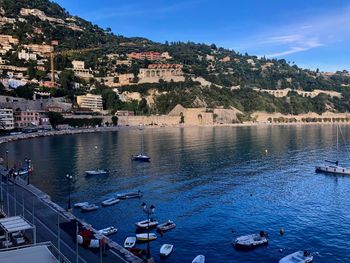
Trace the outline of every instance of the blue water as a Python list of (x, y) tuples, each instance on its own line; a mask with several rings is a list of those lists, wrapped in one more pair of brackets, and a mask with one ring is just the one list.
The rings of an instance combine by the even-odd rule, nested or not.
[[(33, 161), (35, 170), (32, 182), (51, 196), (53, 200), (66, 207), (68, 191), (68, 185), (64, 176), (68, 171), (78, 178), (74, 184), (73, 202), (86, 201), (98, 203), (120, 192), (142, 190), (145, 194), (142, 199), (126, 200), (112, 207), (102, 208), (95, 212), (82, 213), (74, 209), (74, 213), (98, 229), (113, 225), (119, 229), (118, 233), (110, 238), (122, 244), (127, 236), (135, 235), (135, 222), (145, 219), (140, 204), (145, 202), (156, 206), (155, 218), (162, 222), (171, 218), (178, 226), (151, 243), (152, 254), (157, 262), (190, 262), (198, 254), (204, 254), (209, 262), (278, 262), (279, 258), (298, 250), (308, 250), (319, 253), (313, 262), (350, 262), (350, 177), (315, 174), (314, 165), (325, 159), (331, 159), (336, 157), (335, 137), (336, 127), (330, 126), (309, 126), (186, 128), (161, 128), (144, 130), (144, 148), (153, 160), (149, 163), (132, 163), (129, 156), (139, 152), (141, 143), (139, 130), (125, 130), (104, 133), (42, 138), (16, 142), (1, 146), (0, 155), (8, 148), (11, 165), (29, 156)], [(270, 241), (268, 246), (247, 252), (236, 251), (229, 242), (237, 236), (257, 232), (263, 229), (269, 233)], [(84, 170), (106, 167), (114, 172), (110, 176), (94, 177), (85, 177)], [(174, 243), (175, 249), (169, 259), (159, 260), (159, 248), (164, 243)], [(339, 159), (350, 165), (345, 145), (341, 143)], [(341, 127), (346, 141), (350, 135), (350, 127)], [(286, 231), (283, 237), (278, 234), (281, 227)]]

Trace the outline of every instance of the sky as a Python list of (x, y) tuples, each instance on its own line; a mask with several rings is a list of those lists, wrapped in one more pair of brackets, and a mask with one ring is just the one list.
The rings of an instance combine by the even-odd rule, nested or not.
[(283, 58), (305, 68), (314, 69), (318, 68), (322, 71), (350, 70), (350, 0), (206, 0), (73, 0), (54, 0), (71, 14), (79, 16), (103, 28), (110, 27), (115, 34), (129, 37), (134, 36), (145, 37), (154, 41), (162, 42), (169, 41), (190, 41), (210, 44), (214, 43), (218, 46), (235, 50), (241, 53), (279, 59)]

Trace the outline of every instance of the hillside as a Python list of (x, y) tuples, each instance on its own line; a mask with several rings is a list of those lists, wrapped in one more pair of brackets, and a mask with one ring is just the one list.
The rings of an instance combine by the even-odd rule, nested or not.
[[(15, 90), (5, 90), (0, 83), (0, 93), (26, 97), (30, 97), (34, 90), (41, 90), (49, 92), (54, 96), (66, 96), (71, 99), (76, 95), (91, 92), (103, 95), (105, 108), (112, 111), (119, 109), (129, 109), (143, 114), (156, 113), (168, 113), (178, 102), (187, 107), (220, 107), (227, 108), (234, 107), (248, 114), (254, 111), (276, 112), (297, 114), (312, 111), (321, 113), (327, 110), (338, 112), (350, 111), (349, 97), (350, 75), (346, 70), (333, 73), (326, 73), (299, 68), (295, 63), (283, 60), (261, 58), (206, 44), (175, 42), (157, 43), (141, 37), (129, 38), (113, 34), (110, 28), (103, 29), (81, 18), (72, 15), (56, 3), (45, 0), (28, 1), (0, 0), (0, 7), (1, 34), (11, 36), (18, 39), (18, 43), (0, 43), (3, 49), (1, 57), (2, 64), (26, 68), (21, 79), (24, 84)], [(92, 52), (59, 54), (55, 59), (56, 81), (59, 86), (50, 88), (47, 83), (50, 79), (50, 63), (46, 55), (39, 50), (33, 51), (33, 44), (44, 45), (53, 45), (55, 52), (99, 47)], [(85, 76), (80, 74), (71, 63), (75, 60), (84, 61), (83, 68)], [(1, 70), (1, 79), (8, 78), (8, 66)], [(137, 93), (136, 97), (127, 98), (130, 93)], [(283, 96), (275, 91), (282, 90)], [(111, 89), (118, 88), (117, 94)]]

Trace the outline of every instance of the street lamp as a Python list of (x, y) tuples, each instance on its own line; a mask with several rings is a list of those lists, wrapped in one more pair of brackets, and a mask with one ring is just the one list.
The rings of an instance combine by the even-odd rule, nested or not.
[(9, 170), (9, 166), (8, 153), (9, 153), (7, 149), (6, 151), (6, 170), (8, 171)]
[(147, 262), (153, 262), (153, 260), (151, 256), (150, 249), (150, 241), (149, 239), (150, 229), (149, 225), (150, 221), (150, 215), (154, 214), (155, 211), (155, 207), (156, 206), (152, 205), (149, 207), (147, 207), (146, 203), (143, 202), (141, 205), (143, 209), (143, 211), (147, 214), (148, 222), (147, 232), (148, 236), (147, 248), (147, 254), (146, 259), (147, 257)]
[(71, 184), (73, 180), (73, 176), (67, 173), (65, 176), (67, 178), (69, 185), (69, 189), (68, 204), (67, 211), (71, 211)]
[(30, 179), (29, 179), (31, 171), (31, 159), (27, 159), (26, 157), (25, 161), (27, 168), (26, 166), (27, 170), (27, 185), (31, 184), (30, 183)]

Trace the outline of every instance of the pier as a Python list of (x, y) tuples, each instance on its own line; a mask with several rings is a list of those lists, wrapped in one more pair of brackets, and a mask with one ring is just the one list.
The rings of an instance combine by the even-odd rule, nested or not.
[(104, 248), (95, 249), (95, 250), (85, 248), (77, 244), (76, 239), (76, 231), (84, 227), (96, 233), (98, 232), (87, 223), (82, 221), (69, 212), (50, 200), (50, 196), (40, 190), (34, 186), (26, 182), (18, 176), (15, 179), (7, 177), (7, 172), (4, 167), (0, 167), (0, 176), (1, 174), (0, 185), (0, 209), (8, 216), (21, 216), (34, 225), (36, 230), (36, 242), (50, 242), (71, 262), (83, 262), (81, 263), (94, 262), (135, 263), (141, 263), (143, 261), (107, 237), (101, 236), (106, 244)]

